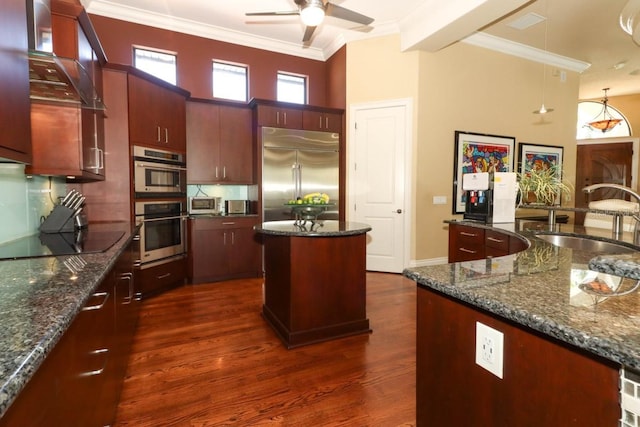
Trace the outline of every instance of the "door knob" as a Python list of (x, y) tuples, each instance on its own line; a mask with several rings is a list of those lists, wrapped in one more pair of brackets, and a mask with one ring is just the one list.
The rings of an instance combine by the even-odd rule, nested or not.
[(402, 212), (402, 209), (397, 209), (395, 212), (399, 214), (403, 213)]

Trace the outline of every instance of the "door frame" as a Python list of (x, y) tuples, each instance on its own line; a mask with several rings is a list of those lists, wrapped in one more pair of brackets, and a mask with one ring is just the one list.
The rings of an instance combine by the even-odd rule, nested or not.
[(632, 175), (630, 187), (637, 191), (639, 159), (640, 153), (640, 138), (634, 137), (612, 137), (610, 138), (580, 139), (576, 140), (576, 145), (595, 145), (613, 143), (617, 143), (632, 142), (633, 155), (632, 156), (632, 169), (631, 173)]
[[(404, 197), (402, 209), (405, 216), (403, 228), (403, 268), (409, 268), (411, 257), (411, 231), (414, 223), (413, 206), (414, 192), (412, 182), (414, 159), (413, 126), (413, 98), (400, 98), (381, 101), (351, 104), (349, 106), (348, 114), (347, 141), (355, 141), (356, 117), (359, 111), (378, 109), (401, 107), (405, 108), (405, 138), (403, 142), (404, 146)], [(348, 192), (345, 196), (345, 200), (347, 220), (356, 216), (353, 201), (350, 196), (355, 194), (355, 181), (351, 179), (352, 173), (355, 169), (355, 155), (356, 149), (355, 144), (347, 143), (346, 177)]]

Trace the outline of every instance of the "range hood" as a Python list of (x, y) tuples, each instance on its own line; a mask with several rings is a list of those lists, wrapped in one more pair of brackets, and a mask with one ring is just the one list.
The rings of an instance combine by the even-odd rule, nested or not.
[(96, 91), (92, 80), (86, 69), (76, 60), (57, 56), (53, 53), (34, 50), (29, 50), (30, 99), (34, 100), (72, 104), (95, 110), (105, 110), (106, 108)]

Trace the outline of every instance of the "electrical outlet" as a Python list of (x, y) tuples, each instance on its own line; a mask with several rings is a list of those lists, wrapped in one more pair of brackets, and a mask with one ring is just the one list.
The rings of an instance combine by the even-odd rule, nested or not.
[(479, 322), (476, 322), (476, 348), (475, 363), (502, 379), (503, 377), (503, 354), (504, 334)]

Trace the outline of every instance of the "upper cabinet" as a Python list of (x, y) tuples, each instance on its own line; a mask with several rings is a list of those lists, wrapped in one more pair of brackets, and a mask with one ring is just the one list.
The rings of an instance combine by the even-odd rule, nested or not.
[(68, 70), (70, 76), (83, 75), (74, 85), (78, 89), (80, 101), (70, 103), (39, 97), (32, 99), (31, 116), (31, 124), (33, 155), (32, 163), (26, 168), (26, 172), (32, 174), (62, 175), (72, 182), (85, 182), (105, 179), (105, 170), (104, 109), (101, 104), (102, 92), (102, 67), (106, 62), (106, 58), (87, 14), (81, 6), (61, 1), (55, 0), (51, 2), (53, 50), (57, 57), (64, 58), (65, 67), (73, 67)]
[(186, 91), (171, 85), (145, 73), (139, 72), (135, 74), (129, 74), (128, 83), (129, 118), (129, 137), (131, 144), (165, 148), (170, 150), (182, 152), (186, 152), (186, 98), (190, 95)]
[(27, 31), (27, 17), (26, 2), (22, 0), (3, 0), (0, 6), (0, 16), (2, 16), (2, 23), (0, 27), (0, 92), (2, 96), (0, 105), (0, 158), (27, 163), (31, 161), (30, 113), (29, 90), (29, 69), (27, 57), (28, 40)]
[(297, 129), (302, 129), (302, 109), (286, 107), (278, 105), (271, 105), (257, 104), (256, 111), (257, 125), (260, 126)]
[(226, 184), (255, 184), (254, 165), (255, 154), (252, 130), (252, 110), (244, 105), (236, 105), (200, 100), (192, 100), (187, 103), (187, 183), (192, 184), (221, 183)]
[(303, 129), (308, 130), (325, 131), (329, 132), (342, 133), (342, 122), (343, 114), (340, 112), (336, 112), (316, 110), (303, 110)]

